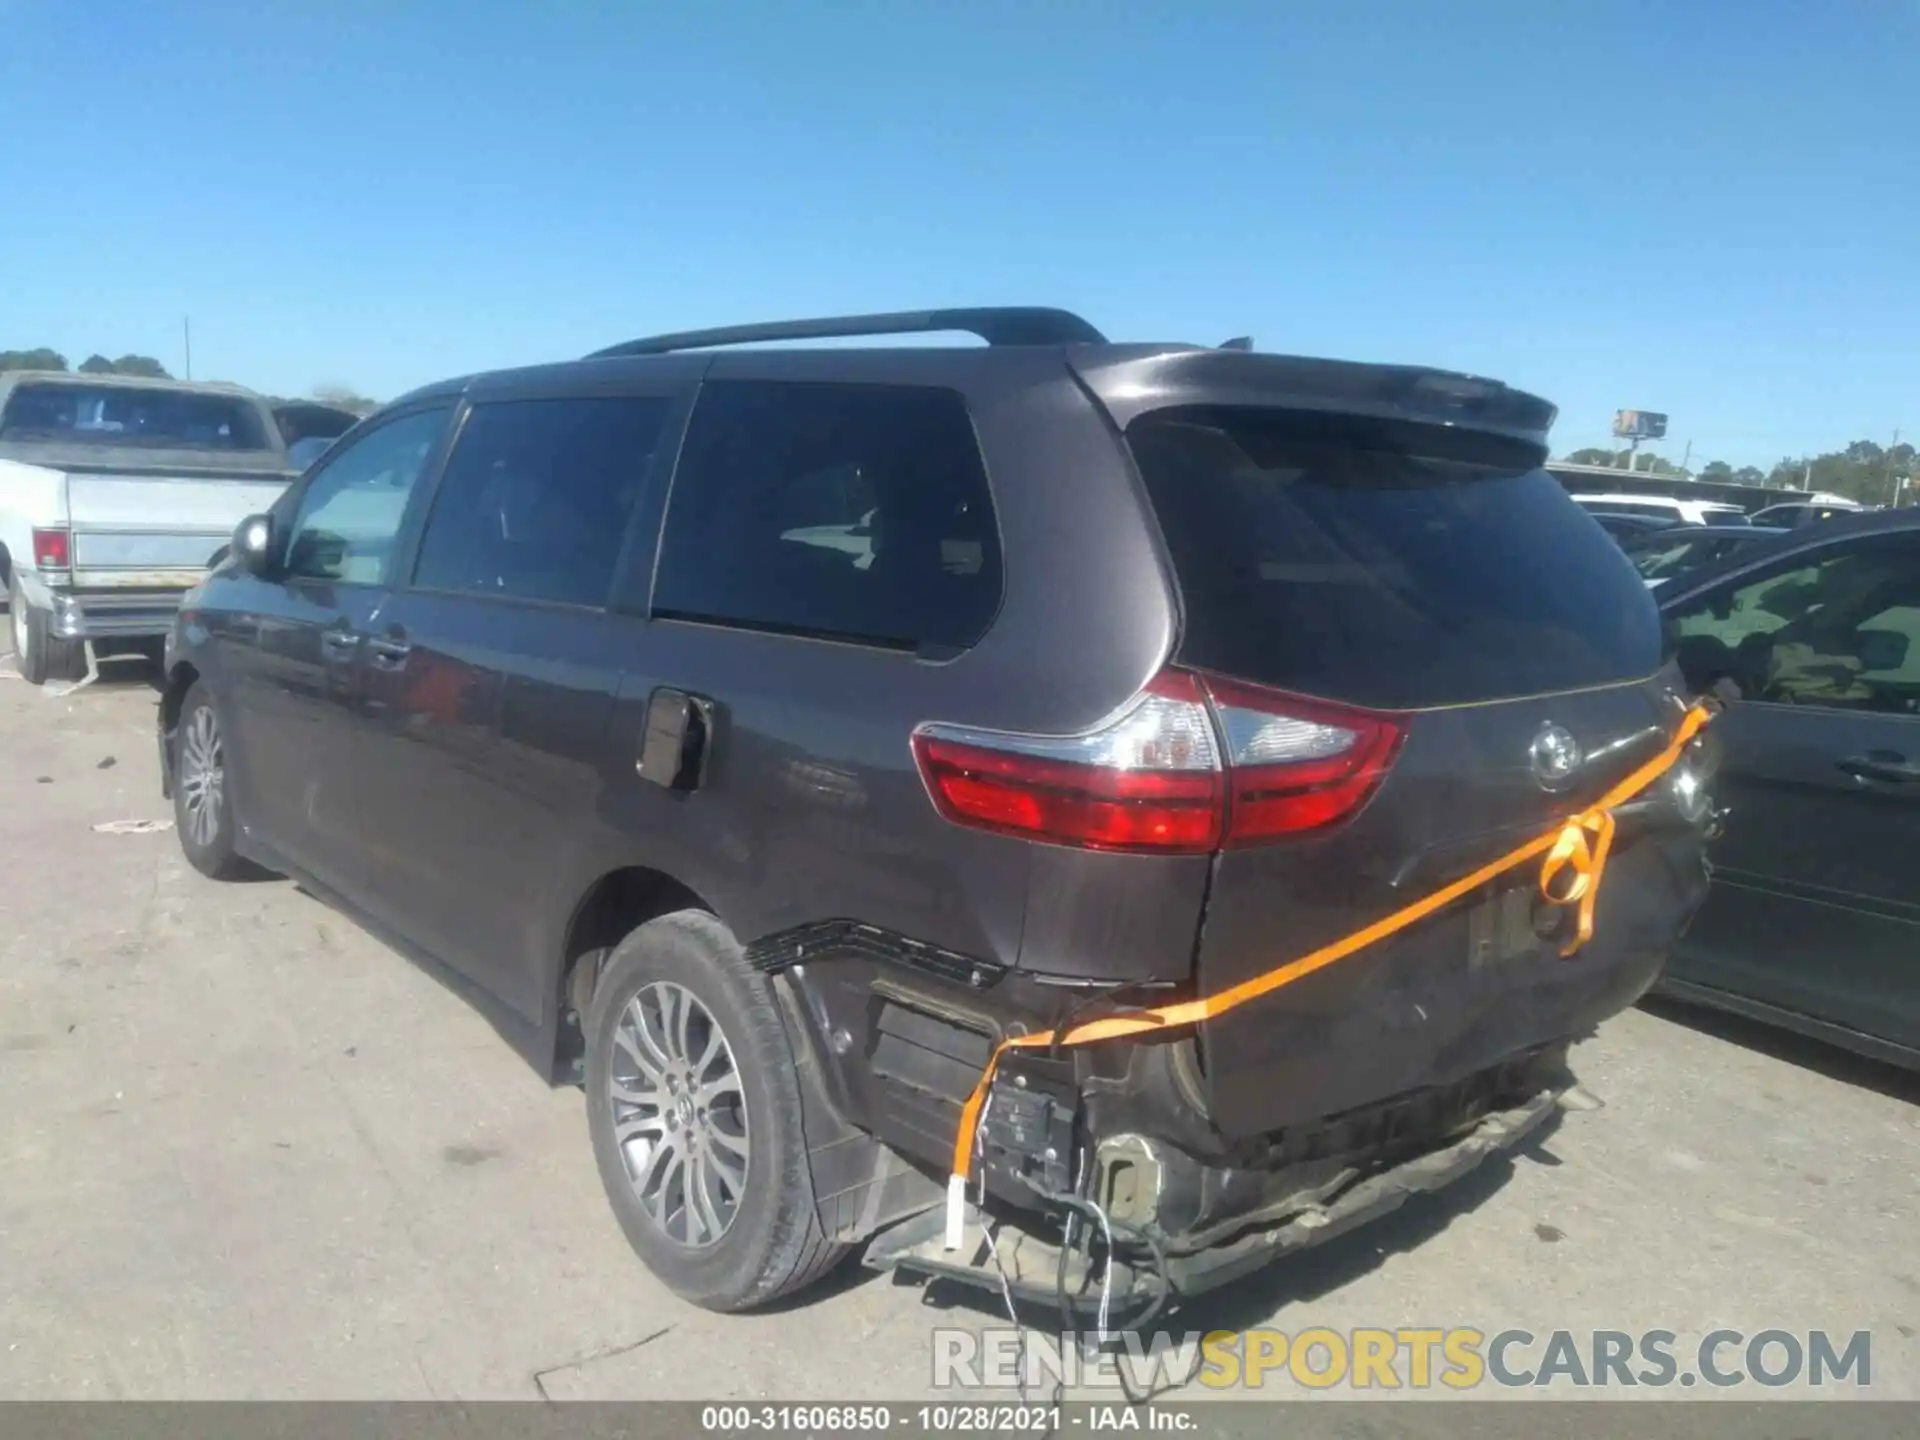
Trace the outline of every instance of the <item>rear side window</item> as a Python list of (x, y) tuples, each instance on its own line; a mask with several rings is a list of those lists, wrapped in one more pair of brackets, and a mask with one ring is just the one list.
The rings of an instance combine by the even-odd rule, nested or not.
[(421, 543), (414, 579), (415, 587), (596, 607), (606, 604), (628, 524), (665, 425), (669, 402), (660, 398), (594, 397), (475, 404), (449, 457)]
[(721, 382), (705, 385), (695, 408), (672, 489), (654, 595), (654, 614), (909, 649), (947, 651), (972, 645), (992, 622), (1001, 594), (1001, 552), (983, 463), (963, 399), (946, 389), (833, 383)]
[(1169, 548), (1186, 610), (1180, 657), (1189, 664), (1277, 687), (1378, 708), (1412, 709), (1554, 692), (1647, 676), (1662, 663), (1657, 607), (1626, 557), (1584, 515), (1528, 448), (1471, 432), (1294, 411), (1208, 408), (1152, 412), (1131, 424), (1127, 434)]

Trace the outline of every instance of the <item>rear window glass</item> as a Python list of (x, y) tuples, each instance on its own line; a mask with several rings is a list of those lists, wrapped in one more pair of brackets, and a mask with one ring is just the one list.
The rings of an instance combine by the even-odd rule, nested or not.
[(1552, 692), (1644, 677), (1662, 662), (1657, 607), (1630, 563), (1543, 469), (1531, 448), (1490, 437), (1429, 426), (1280, 410), (1197, 408), (1149, 413), (1126, 432), (1170, 551), (1186, 610), (1180, 659), (1192, 665), (1296, 691), (1381, 708), (1420, 708)]
[(251, 451), (273, 448), (256, 407), (241, 398), (154, 388), (60, 384), (24, 384), (13, 390), (0, 414), (0, 439), (93, 443), (109, 445)]

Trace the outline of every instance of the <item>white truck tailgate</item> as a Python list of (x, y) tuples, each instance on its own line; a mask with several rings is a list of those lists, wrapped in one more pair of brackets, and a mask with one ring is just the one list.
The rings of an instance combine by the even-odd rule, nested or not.
[(269, 509), (290, 481), (283, 476), (201, 478), (188, 476), (73, 473), (67, 479), (75, 583), (83, 586), (191, 584), (243, 517)]

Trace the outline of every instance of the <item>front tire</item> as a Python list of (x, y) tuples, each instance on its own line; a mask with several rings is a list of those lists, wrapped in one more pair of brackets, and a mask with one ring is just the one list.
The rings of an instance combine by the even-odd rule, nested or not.
[(17, 574), (9, 580), (8, 597), (12, 643), (20, 675), (29, 683), (41, 686), (49, 681), (70, 679), (78, 672), (81, 653), (80, 642), (53, 637), (47, 633), (47, 615), (30, 604), (23, 592)]
[(770, 982), (747, 966), (737, 940), (713, 915), (686, 909), (640, 925), (613, 951), (597, 984), (587, 1018), (586, 1090), (590, 1133), (605, 1192), (629, 1242), (648, 1267), (679, 1296), (708, 1309), (729, 1312), (761, 1306), (820, 1279), (847, 1251), (820, 1231), (801, 1119), (801, 1099), (791, 1047)]
[(173, 787), (175, 825), (186, 860), (200, 873), (216, 880), (240, 879), (253, 869), (236, 851), (237, 830), (222, 727), (204, 684), (195, 682), (184, 697), (173, 741)]

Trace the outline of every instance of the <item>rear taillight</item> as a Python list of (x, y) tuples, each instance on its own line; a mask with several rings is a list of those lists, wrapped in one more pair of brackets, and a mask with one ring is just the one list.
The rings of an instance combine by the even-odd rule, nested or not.
[(1391, 765), (1405, 733), (1405, 718), (1352, 708), (1210, 677), (1207, 682), (1225, 739), (1229, 786), (1226, 843), (1233, 847), (1329, 826), (1356, 812), (1373, 793)]
[(1206, 853), (1218, 848), (1223, 832), (1224, 791), (1221, 758), (1202, 689), (1195, 676), (1170, 671), (1157, 678), (1117, 717), (1084, 735), (1068, 737), (1026, 736), (932, 724), (916, 729), (912, 744), (924, 780), (939, 812), (956, 823), (1089, 848), (1170, 853)]
[(65, 570), (71, 566), (70, 532), (64, 528), (34, 528), (31, 533), (34, 561), (37, 569)]
[(936, 809), (954, 823), (1086, 848), (1173, 854), (1202, 853), (1324, 827), (1357, 811), (1385, 776), (1405, 730), (1401, 719), (1168, 669), (1113, 719), (1080, 736), (1030, 736), (928, 723), (915, 731), (912, 748)]

